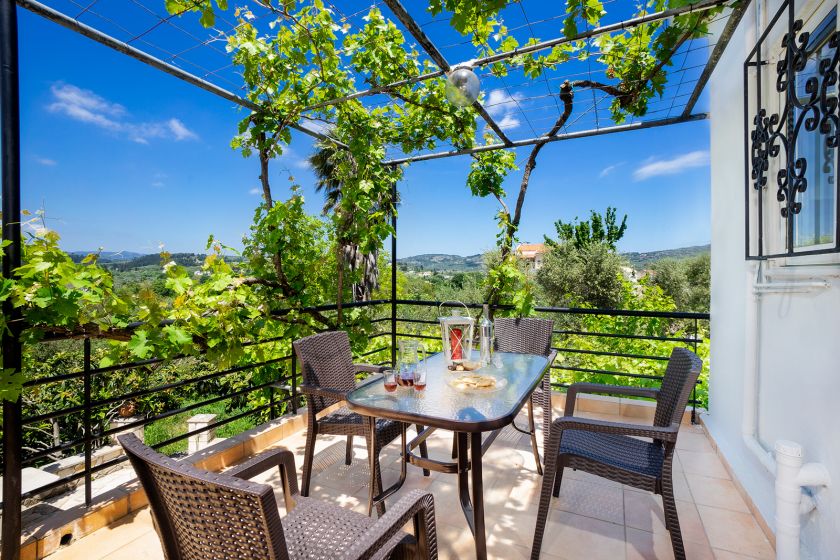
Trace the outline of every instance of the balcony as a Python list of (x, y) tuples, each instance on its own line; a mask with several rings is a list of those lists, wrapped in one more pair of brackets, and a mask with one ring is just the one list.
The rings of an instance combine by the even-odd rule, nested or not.
[[(570, 560), (661, 559), (672, 558), (670, 541), (663, 521), (661, 498), (584, 473), (566, 471), (559, 499), (553, 500), (541, 558)], [(773, 559), (774, 551), (738, 487), (701, 426), (685, 423), (678, 439), (674, 478), (682, 531), (689, 559)], [(485, 494), (489, 558), (500, 559), (529, 558), (542, 477), (537, 475), (527, 436), (506, 427), (485, 456)], [(142, 559), (163, 559), (162, 552), (147, 507), (141, 507), (112, 524), (60, 548), (50, 558), (55, 560)], [(366, 513), (368, 474), (364, 441), (355, 440), (353, 465), (344, 466), (345, 438), (336, 436), (320, 436), (317, 443), (311, 495)], [(425, 479), (419, 469), (409, 467), (408, 479), (401, 493), (414, 488), (428, 489), (435, 495), (440, 558), (470, 558), (474, 553), (471, 535), (458, 505), (457, 488), (453, 476), (435, 473)], [(619, 416), (620, 403), (615, 399), (583, 400), (581, 416), (617, 421), (642, 422), (645, 406), (624, 406), (624, 410), (633, 416)], [(297, 467), (302, 465), (305, 436), (304, 430), (298, 430), (278, 440), (265, 441), (264, 446), (283, 446), (295, 452)], [(385, 485), (398, 478), (398, 445), (390, 445), (381, 455)], [(452, 439), (439, 431), (429, 439), (431, 456), (448, 457)], [(277, 487), (278, 503), (282, 504), (279, 477), (275, 472), (257, 479)], [(555, 412), (562, 413), (562, 395), (556, 394)], [(305, 425), (287, 421), (290, 427)], [(255, 440), (267, 440), (265, 434)]]
[[(144, 498), (120, 454), (94, 461), (104, 437), (140, 426), (153, 430), (156, 424), (177, 415), (192, 414), (206, 404), (271, 392), (265, 405), (200, 426), (187, 425), (174, 437), (149, 441), (157, 447), (171, 450), (173, 445), (245, 417), (258, 419), (255, 427), (214, 443), (184, 459), (209, 470), (221, 470), (269, 447), (282, 446), (294, 451), (299, 472), (302, 468), (306, 423), (297, 388), (301, 381), (296, 362), (278, 346), (271, 346), (263, 361), (161, 385), (144, 387), (142, 395), (161, 395), (213, 379), (243, 378), (269, 364), (275, 367), (271, 382), (252, 380), (241, 389), (195, 403), (175, 403), (159, 413), (118, 427), (90, 426), (95, 438), (66, 442), (23, 459), (26, 465), (38, 465), (46, 453), (80, 451), (79, 459), (90, 457), (90, 465), (24, 495), (31, 499), (41, 491), (76, 482), (76, 491), (31, 506), (24, 516), (24, 558), (138, 558), (163, 558)], [(555, 318), (553, 345), (559, 355), (552, 367), (554, 415), (563, 415), (566, 384), (583, 379), (622, 384), (658, 385), (666, 356), (653, 354), (674, 346), (689, 346), (702, 355), (708, 342), (704, 314), (539, 308), (540, 315)], [(672, 554), (659, 497), (568, 468), (559, 498), (553, 501), (543, 552), (544, 558), (669, 558)], [(682, 530), (689, 558), (773, 558), (773, 550), (760, 519), (707, 436), (696, 408), (701, 398), (694, 398), (686, 411), (677, 446), (674, 477)], [(490, 558), (527, 558), (530, 551), (542, 477), (537, 474), (528, 436), (507, 427), (485, 454), (485, 487), (488, 551)], [(363, 308), (374, 330), (356, 353), (360, 360), (389, 363), (395, 342), (406, 337), (423, 340), (433, 351), (438, 344), (437, 302), (399, 301), (392, 319), (389, 301), (350, 305)], [(344, 466), (345, 437), (318, 436), (311, 495), (366, 513), (368, 472), (364, 440), (356, 438), (352, 466)], [(433, 472), (428, 479), (411, 466), (403, 493), (412, 488), (430, 489), (436, 498), (439, 544), (442, 558), (471, 557), (474, 542), (459, 507), (455, 477)], [(639, 399), (581, 396), (575, 415), (608, 420), (651, 424), (654, 403)], [(131, 363), (81, 371), (69, 376), (36, 380), (30, 387), (61, 383), (79, 383), (148, 365)], [(85, 419), (94, 417), (114, 399), (93, 400), (43, 413), (41, 417), (60, 418), (79, 411)], [(399, 446), (394, 442), (383, 451), (384, 484), (388, 485), (399, 477)], [(577, 318), (596, 314), (611, 319), (610, 332), (592, 332), (570, 328)], [(448, 432), (437, 432), (428, 440), (432, 457), (448, 458), (452, 442)], [(634, 340), (634, 352), (614, 345), (621, 340)], [(280, 490), (278, 475), (261, 478)], [(598, 360), (612, 360), (611, 371), (600, 369)], [(38, 517), (47, 505), (56, 510)], [(702, 383), (694, 396), (706, 394)], [(323, 306), (324, 312), (333, 312), (335, 307)], [(517, 423), (525, 426), (524, 413)]]

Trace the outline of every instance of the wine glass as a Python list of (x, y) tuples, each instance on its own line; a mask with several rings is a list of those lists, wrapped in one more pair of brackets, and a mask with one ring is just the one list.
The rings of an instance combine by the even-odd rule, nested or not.
[(397, 378), (396, 380), (397, 372), (393, 369), (386, 369), (383, 373), (383, 379), (384, 387), (387, 392), (394, 392), (397, 387)]

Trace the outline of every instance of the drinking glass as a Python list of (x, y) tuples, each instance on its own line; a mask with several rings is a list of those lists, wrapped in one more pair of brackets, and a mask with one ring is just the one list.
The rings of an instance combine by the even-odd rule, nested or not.
[(415, 370), (414, 377), (414, 386), (415, 390), (420, 391), (424, 391), (426, 387), (426, 380), (427, 374), (425, 364), (423, 364)]
[(383, 379), (384, 387), (387, 392), (394, 392), (397, 387), (397, 382), (396, 378), (397, 374), (394, 369), (386, 369), (383, 373)]

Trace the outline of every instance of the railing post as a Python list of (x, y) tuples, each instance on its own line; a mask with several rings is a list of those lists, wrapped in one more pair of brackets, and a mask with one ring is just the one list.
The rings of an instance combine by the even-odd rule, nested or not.
[[(697, 397), (696, 389), (697, 385), (695, 382), (692, 392), (692, 404), (691, 421), (693, 425), (697, 423), (696, 411)], [(695, 316), (694, 323), (693, 351), (696, 355), (698, 350), (699, 327), (699, 323), (697, 318)]]
[[(14, 0), (0, 0), (0, 131), (0, 155), (2, 165), (2, 240), (10, 243), (5, 247), (2, 262), (2, 273), (4, 278), (11, 279), (21, 263), (20, 152), (20, 116), (17, 8)], [(14, 402), (3, 401), (3, 444), (4, 454), (3, 477), (3, 508), (0, 553), (3, 560), (20, 560), (21, 523), (22, 456), (22, 412), (21, 397)], [(3, 305), (3, 312), (9, 328), (2, 336), (3, 367), (5, 371), (21, 372), (22, 352), (20, 340), (20, 311), (9, 298)]]
[(396, 367), (397, 359), (397, 269), (397, 221), (396, 208), (398, 200), (398, 195), (397, 184), (395, 180), (392, 186), (392, 228), (393, 230), (391, 238), (391, 363), (392, 367)]
[(83, 379), (84, 385), (84, 405), (83, 418), (84, 440), (85, 470), (85, 476), (84, 480), (85, 488), (85, 503), (88, 508), (92, 503), (92, 477), (91, 473), (92, 463), (92, 436), (91, 407), (91, 342), (89, 337), (84, 338), (84, 375)]
[(292, 351), (291, 360), (291, 400), (292, 410), (293, 414), (297, 414), (298, 406), (297, 376), (296, 367), (296, 359), (294, 351)]

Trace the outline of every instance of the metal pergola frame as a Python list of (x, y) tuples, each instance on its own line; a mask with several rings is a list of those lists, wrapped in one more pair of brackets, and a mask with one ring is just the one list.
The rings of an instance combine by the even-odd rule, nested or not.
[[(236, 94), (162, 60), (34, 0), (0, 0), (0, 124), (2, 128), (2, 201), (3, 241), (11, 241), (4, 249), (2, 268), (3, 276), (10, 279), (21, 264), (20, 126), (18, 32), (16, 5), (20, 7), (199, 88), (250, 110), (259, 110), (259, 106)], [(708, 10), (729, 3), (733, 0), (701, 0), (681, 7), (654, 13), (589, 30), (571, 38), (561, 37), (467, 62), (451, 65), (398, 0), (384, 0), (393, 13), (440, 69), (416, 77), (365, 90), (304, 108), (309, 111), (380, 93), (386, 93), (389, 89), (440, 77), (459, 66), (480, 67), (563, 44), (671, 18), (683, 14)], [(749, 4), (749, 0), (744, 0), (732, 10), (726, 25), (680, 116), (514, 141), (510, 140), (478, 100), (472, 106), (502, 142), (472, 148), (414, 155), (386, 160), (382, 163), (393, 165), (473, 154), (492, 150), (513, 148), (664, 126), (709, 118), (707, 114), (693, 112), (699, 97)], [(3, 560), (19, 560), (21, 528), (21, 453), (4, 453), (3, 477), (2, 544), (0, 551)], [(8, 299), (2, 306), (10, 329), (2, 337), (3, 368), (20, 371), (22, 350), (20, 342), (21, 314)], [(16, 402), (3, 401), (3, 444), (5, 450), (20, 450), (22, 442), (22, 409), (20, 399)], [(396, 333), (396, 286), (397, 218), (395, 213), (392, 217), (391, 258), (392, 287), (391, 302), (392, 333)], [(291, 127), (316, 139), (330, 141), (342, 147), (346, 145), (318, 131), (294, 122)], [(392, 186), (392, 197), (397, 198), (397, 183)]]

